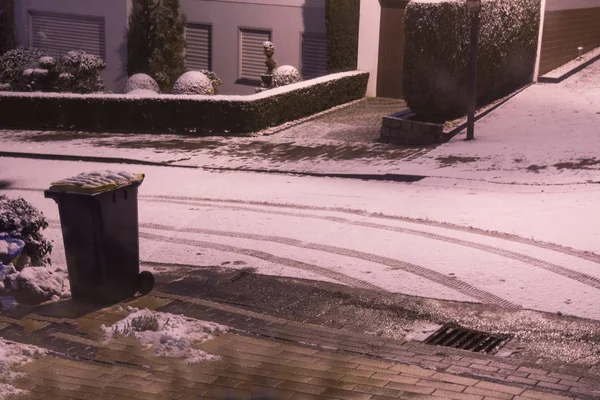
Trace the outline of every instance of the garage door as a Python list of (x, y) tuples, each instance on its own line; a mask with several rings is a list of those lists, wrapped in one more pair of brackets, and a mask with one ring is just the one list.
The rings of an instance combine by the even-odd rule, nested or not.
[(188, 24), (186, 28), (186, 66), (187, 70), (212, 70), (212, 46), (211, 48), (212, 38), (211, 26), (199, 24)]
[(103, 17), (96, 17), (68, 14), (30, 11), (30, 46), (46, 50), (51, 55), (58, 57), (71, 50), (78, 50), (99, 56), (105, 59), (105, 23)]
[(302, 71), (303, 79), (306, 80), (322, 76), (327, 74), (327, 40), (325, 34), (307, 33), (302, 34)]

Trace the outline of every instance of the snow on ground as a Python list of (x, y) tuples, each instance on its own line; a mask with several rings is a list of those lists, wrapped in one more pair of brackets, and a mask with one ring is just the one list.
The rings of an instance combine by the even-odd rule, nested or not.
[[(135, 311), (122, 320), (109, 327), (102, 325), (101, 327), (107, 340), (122, 334), (136, 337), (142, 345), (152, 348), (158, 357), (183, 357), (188, 363), (193, 364), (218, 358), (194, 347), (196, 345), (211, 339), (216, 335), (229, 331), (228, 327), (211, 322), (202, 321), (180, 315), (158, 312), (145, 309)], [(151, 330), (142, 330), (143, 328), (137, 328), (136, 321), (141, 319), (152, 320), (157, 323)]]
[(4, 400), (14, 395), (24, 394), (26, 392), (13, 386), (9, 382), (15, 379), (25, 377), (24, 373), (16, 371), (15, 369), (25, 364), (30, 362), (35, 358), (41, 357), (47, 353), (47, 350), (29, 345), (7, 341), (0, 337), (0, 400)]
[[(448, 143), (430, 151), (420, 150), (421, 156), (414, 158), (419, 152), (375, 143), (359, 144), (335, 140), (336, 129), (345, 132), (348, 128), (342, 123), (333, 123), (324, 117), (321, 126), (318, 119), (290, 128), (295, 132), (293, 137), (286, 137), (285, 131), (278, 133), (277, 137), (235, 139), (221, 138), (190, 139), (183, 142), (175, 136), (131, 135), (103, 137), (92, 135), (86, 139), (47, 141), (35, 141), (36, 133), (7, 131), (0, 132), (4, 151), (130, 158), (178, 165), (217, 168), (242, 168), (324, 173), (382, 174), (408, 174), (503, 183), (536, 184), (540, 185), (582, 183), (600, 180), (600, 161), (595, 150), (600, 146), (600, 136), (596, 133), (600, 121), (600, 60), (580, 72), (559, 84), (536, 84), (520, 93), (476, 124), (475, 141), (464, 142), (464, 131)], [(328, 131), (327, 140), (318, 140), (302, 137), (302, 126), (308, 131)]]
[[(589, 280), (600, 277), (597, 261), (561, 248), (548, 248), (526, 240), (533, 239), (600, 253), (600, 231), (590, 216), (600, 214), (600, 187), (596, 185), (574, 185), (543, 187), (504, 185), (430, 178), (413, 184), (242, 173), (220, 173), (174, 168), (122, 165), (119, 169), (147, 174), (144, 183), (140, 186), (139, 209), (141, 260), (153, 262), (149, 268), (160, 268), (160, 262), (181, 264), (181, 277), (196, 267), (256, 268), (261, 273), (333, 281), (352, 286), (373, 285), (387, 291), (463, 301), (484, 301), (472, 293), (458, 290), (455, 283), (461, 282), (527, 308), (599, 319), (600, 313), (596, 306), (600, 300), (600, 290)], [(101, 164), (5, 159), (0, 161), (6, 179), (13, 182), (13, 189), (2, 191), (11, 196), (21, 195), (45, 213), (51, 220), (58, 221), (58, 211), (55, 202), (43, 198), (42, 190), (51, 182), (79, 171), (83, 172), (106, 168)], [(61, 263), (59, 226), (55, 222), (47, 233), (55, 242), (54, 257)], [(586, 282), (551, 271), (555, 267), (562, 271), (585, 274), (590, 277)], [(470, 227), (518, 235), (521, 241), (476, 230), (464, 231)], [(406, 269), (406, 262), (427, 269), (426, 274), (415, 274)]]

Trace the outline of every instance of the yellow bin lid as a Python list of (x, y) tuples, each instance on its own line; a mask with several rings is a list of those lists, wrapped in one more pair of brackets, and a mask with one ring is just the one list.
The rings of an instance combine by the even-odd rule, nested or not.
[(103, 171), (93, 171), (95, 172), (82, 173), (76, 176), (51, 183), (49, 190), (52, 191), (72, 192), (77, 193), (94, 194), (117, 189), (121, 187), (128, 186), (136, 183), (141, 184), (145, 176), (144, 174), (138, 174), (127, 172)]

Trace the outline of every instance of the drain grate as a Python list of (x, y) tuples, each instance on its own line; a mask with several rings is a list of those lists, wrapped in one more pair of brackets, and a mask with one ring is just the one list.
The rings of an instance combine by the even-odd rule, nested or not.
[(494, 352), (504, 345), (512, 337), (508, 335), (492, 335), (488, 333), (462, 328), (453, 324), (447, 324), (423, 341), (424, 343), (441, 346), (466, 350), (481, 353), (490, 354)]

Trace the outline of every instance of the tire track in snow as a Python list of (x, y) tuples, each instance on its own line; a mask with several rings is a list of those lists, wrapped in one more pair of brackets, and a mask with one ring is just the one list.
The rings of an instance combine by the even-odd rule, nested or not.
[[(349, 286), (378, 291), (389, 292), (389, 291), (375, 284), (365, 281), (322, 267), (287, 258), (276, 256), (266, 252), (204, 241), (170, 237), (151, 234), (144, 232), (139, 232), (139, 237), (154, 241), (185, 244), (191, 246), (216, 250), (229, 253), (241, 254), (291, 268), (307, 271), (317, 275), (326, 277)], [(61, 230), (60, 220), (48, 220), (49, 228)], [(150, 263), (146, 261), (140, 261), (141, 264)]]
[(171, 204), (199, 205), (224, 209), (238, 210), (277, 215), (323, 220), (350, 225), (365, 227), (395, 232), (417, 236), (479, 250), (528, 264), (565, 277), (594, 288), (600, 289), (600, 278), (576, 271), (541, 259), (517, 252), (475, 242), (451, 237), (420, 230), (413, 229), (360, 221), (355, 221), (341, 217), (312, 215), (303, 213), (280, 211), (274, 211), (243, 206), (214, 204), (206, 202), (164, 201)]
[[(171, 232), (182, 232), (204, 234), (216, 236), (254, 240), (282, 244), (294, 247), (318, 251), (358, 259), (383, 265), (419, 276), (452, 289), (488, 304), (495, 304), (508, 309), (517, 310), (523, 307), (514, 304), (491, 293), (479, 289), (455, 278), (450, 278), (436, 271), (420, 266), (391, 258), (369, 253), (333, 246), (307, 242), (290, 238), (217, 230), (194, 228), (180, 228), (166, 225), (147, 223), (141, 223), (140, 227)], [(169, 240), (182, 243), (187, 239), (169, 238)], [(146, 233), (139, 233), (144, 237), (148, 238)]]
[(291, 203), (279, 203), (212, 198), (181, 196), (151, 195), (139, 196), (141, 200), (170, 203), (173, 200), (179, 200), (199, 202), (210, 202), (218, 204), (236, 204), (266, 207), (301, 210), (302, 211), (321, 211), (342, 213), (363, 216), (378, 219), (399, 221), (463, 232), (510, 241), (557, 252), (582, 259), (588, 261), (600, 264), (600, 254), (573, 248), (554, 243), (525, 238), (515, 234), (494, 231), (490, 231), (478, 228), (464, 226), (446, 222), (442, 222), (426, 219), (384, 214), (349, 208), (313, 206), (293, 204)]
[(175, 238), (168, 236), (158, 235), (145, 232), (139, 232), (140, 238), (153, 241), (181, 244), (202, 248), (207, 248), (230, 253), (240, 254), (259, 259), (284, 266), (302, 270), (326, 277), (345, 284), (349, 286), (378, 291), (388, 292), (388, 291), (374, 284), (318, 266), (287, 258), (276, 256), (266, 252), (239, 247), (198, 240), (194, 240), (182, 238)]
[[(143, 201), (170, 203), (177, 201), (210, 202), (221, 204), (236, 204), (266, 207), (293, 209), (305, 211), (324, 211), (351, 214), (378, 219), (399, 221), (457, 231), (505, 240), (553, 251), (592, 262), (600, 264), (600, 255), (590, 251), (586, 251), (550, 242), (526, 238), (515, 234), (486, 230), (478, 228), (464, 226), (447, 222), (442, 222), (426, 219), (384, 214), (349, 208), (312, 206), (287, 203), (279, 203), (198, 197), (184, 196), (150, 195), (139, 195), (138, 198)], [(12, 187), (3, 191), (23, 191), (42, 192), (46, 189)]]

